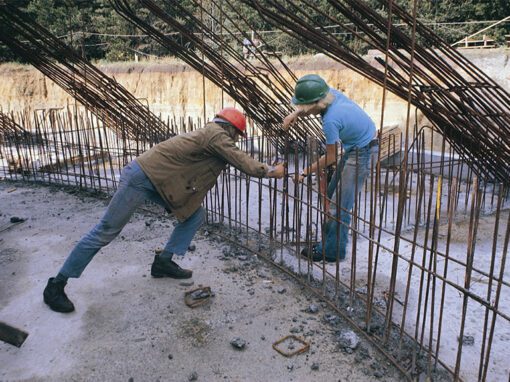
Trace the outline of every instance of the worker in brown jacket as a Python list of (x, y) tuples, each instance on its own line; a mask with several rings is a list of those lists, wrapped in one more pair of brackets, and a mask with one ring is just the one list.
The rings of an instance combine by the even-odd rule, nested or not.
[(123, 169), (118, 188), (100, 222), (86, 235), (80, 240), (68, 257), (56, 277), (49, 279), (43, 294), (44, 301), (54, 311), (66, 313), (74, 310), (74, 306), (64, 291), (68, 278), (78, 278), (97, 252), (112, 241), (122, 230), (138, 206), (146, 200), (151, 200), (172, 211), (178, 221), (163, 251), (155, 257), (150, 271), (153, 277), (190, 278), (193, 271), (183, 269), (173, 260), (173, 256), (184, 256), (193, 237), (204, 220), (205, 212), (201, 205), (208, 191), (215, 185), (217, 178), (229, 163), (248, 175), (261, 178), (265, 177), (280, 178), (284, 175), (284, 165), (270, 166), (255, 160), (235, 146), (240, 135), (245, 136), (246, 122), (244, 115), (234, 108), (225, 108), (218, 113), (215, 118), (202, 129), (173, 137), (155, 146), (134, 160)]

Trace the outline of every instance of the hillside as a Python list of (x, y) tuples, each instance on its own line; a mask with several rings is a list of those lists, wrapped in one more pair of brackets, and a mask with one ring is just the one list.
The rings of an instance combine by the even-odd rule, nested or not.
[[(205, 84), (206, 114), (208, 118), (221, 107), (221, 90), (207, 80), (203, 81), (202, 75), (185, 64), (173, 58), (155, 61), (112, 63), (99, 63), (99, 68), (124, 86), (138, 98), (147, 103), (153, 111), (163, 117), (174, 116), (178, 118), (184, 116), (200, 117), (204, 115), (203, 104), (203, 88)], [(75, 102), (69, 95), (31, 66), (15, 64), (1, 64), (0, 69), (0, 108), (4, 111), (19, 111), (24, 109), (59, 108)], [(321, 74), (331, 86), (340, 89), (357, 102), (370, 114), (375, 121), (380, 121), (382, 88), (342, 65), (322, 55), (315, 55), (289, 59), (285, 61), (298, 77), (311, 72)], [(493, 50), (461, 51), (464, 55), (483, 70), (494, 80), (510, 92), (510, 50), (495, 49)], [(385, 125), (404, 123), (406, 111), (406, 102), (390, 94), (386, 100)], [(225, 95), (225, 104), (233, 104), (232, 100)]]

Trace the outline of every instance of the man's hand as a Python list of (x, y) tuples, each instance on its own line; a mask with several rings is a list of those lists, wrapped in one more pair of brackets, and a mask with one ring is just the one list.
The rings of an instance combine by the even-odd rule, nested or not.
[(302, 173), (300, 174), (296, 173), (293, 178), (294, 182), (299, 184), (300, 183), (301, 183), (308, 177)]
[(281, 178), (284, 176), (285, 172), (285, 165), (283, 164), (278, 164), (274, 166), (270, 166), (267, 175), (268, 178)]
[(284, 130), (288, 130), (289, 129), (291, 125), (295, 123), (299, 116), (299, 113), (296, 111), (286, 116), (283, 121), (283, 126)]

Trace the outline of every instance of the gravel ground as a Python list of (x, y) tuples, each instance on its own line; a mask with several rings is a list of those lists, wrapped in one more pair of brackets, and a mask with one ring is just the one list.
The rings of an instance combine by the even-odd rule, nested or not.
[[(98, 221), (105, 209), (107, 199), (67, 190), (0, 181), (0, 320), (30, 333), (20, 349), (0, 341), (0, 381), (315, 381), (397, 381), (403, 378), (367, 341), (354, 332), (297, 282), (260, 260), (257, 256), (229, 246), (203, 228), (192, 243), (197, 247), (180, 262), (182, 267), (194, 269), (192, 280), (153, 279), (150, 275), (150, 267), (155, 249), (163, 245), (175, 221), (162, 211), (150, 206), (136, 214), (118, 238), (100, 252), (79, 279), (70, 280), (66, 290), (76, 306), (76, 311), (66, 315), (52, 312), (42, 301), (42, 292), (49, 277), (54, 276), (74, 244)], [(285, 358), (272, 348), (272, 343), (292, 334), (310, 345), (308, 352)], [(209, 286), (214, 294), (206, 303), (193, 309), (185, 305), (184, 293), (202, 286)], [(304, 345), (294, 339), (278, 345), (282, 351), (294, 352)], [(9, 222), (13, 216), (27, 220), (14, 225)]]

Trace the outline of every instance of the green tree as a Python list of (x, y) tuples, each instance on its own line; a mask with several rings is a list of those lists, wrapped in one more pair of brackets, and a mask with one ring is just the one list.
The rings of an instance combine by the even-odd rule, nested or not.
[[(89, 59), (132, 60), (134, 53), (161, 56), (172, 54), (122, 17), (113, 9), (111, 0), (10, 0), (9, 3), (24, 9), (40, 24)], [(314, 53), (314, 49), (297, 40), (275, 27), (260, 16), (257, 10), (245, 5), (242, 0), (184, 0), (178, 1), (156, 0), (163, 10), (181, 23), (189, 33), (200, 33), (198, 26), (189, 19), (180, 7), (185, 8), (209, 27), (217, 32), (229, 30), (235, 32), (233, 36), (223, 35), (224, 41), (241, 50), (240, 41), (254, 30), (265, 42), (264, 50), (274, 50), (289, 55), (308, 53)], [(506, 0), (417, 0), (419, 20), (427, 24), (440, 36), (450, 44), (489, 25), (477, 23), (481, 20), (500, 20), (510, 14), (510, 2)], [(347, 20), (330, 4), (330, 0), (289, 0), (284, 7), (293, 14), (298, 14), (301, 9), (306, 10), (301, 16), (311, 23), (330, 26), (333, 22), (330, 17), (342, 23)], [(137, 0), (129, 0), (136, 15), (183, 46), (193, 49), (191, 41), (181, 34), (172, 34), (176, 30), (142, 7)], [(348, 34), (340, 34), (341, 28), (328, 29), (351, 48), (360, 53), (366, 52), (368, 45)], [(491, 29), (487, 33), (502, 44), (505, 34), (510, 34), (510, 21)], [(388, 10), (388, 0), (364, 0), (371, 8), (384, 15)], [(7, 61), (15, 59), (11, 51), (0, 45), (0, 61)], [(397, 4), (411, 12), (415, 0), (395, 0)], [(223, 27), (219, 25), (220, 17), (223, 21)], [(200, 3), (206, 10), (201, 12)], [(453, 22), (466, 24), (444, 24)], [(316, 10), (307, 5), (311, 3)], [(395, 24), (400, 21), (394, 18)], [(219, 10), (220, 5), (224, 14)]]

